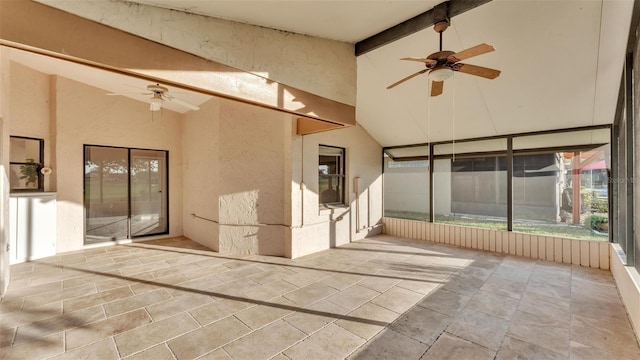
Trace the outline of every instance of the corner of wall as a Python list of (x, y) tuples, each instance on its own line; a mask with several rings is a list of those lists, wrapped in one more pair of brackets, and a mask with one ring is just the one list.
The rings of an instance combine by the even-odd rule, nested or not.
[(611, 270), (613, 276), (621, 298), (626, 309), (633, 329), (637, 339), (640, 339), (640, 274), (634, 267), (625, 265), (626, 261), (626, 257), (622, 249), (619, 244), (612, 243), (610, 246)]

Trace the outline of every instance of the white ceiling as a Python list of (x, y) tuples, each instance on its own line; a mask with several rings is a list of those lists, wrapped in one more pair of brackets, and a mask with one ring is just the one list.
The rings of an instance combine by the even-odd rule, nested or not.
[[(444, 49), (459, 51), (483, 42), (496, 46), (495, 52), (468, 59), (466, 63), (499, 69), (503, 72), (497, 79), (489, 80), (459, 73), (445, 83), (444, 94), (436, 98), (428, 97), (428, 78), (425, 73), (391, 90), (385, 90), (389, 84), (421, 69), (420, 63), (399, 61), (400, 57), (428, 55), (438, 50), (438, 35), (429, 28), (358, 57), (356, 118), (358, 122), (383, 146), (401, 145), (612, 123), (615, 109), (633, 4), (633, 0), (518, 0), (495, 0), (452, 18), (452, 25), (444, 34)], [(379, 1), (323, 1), (319, 0), (271, 1), (133, 0), (139, 3), (149, 4), (299, 33), (350, 42), (356, 42), (432, 8), (440, 0), (418, 1), (393, 0)], [(113, 86), (125, 83), (130, 87), (145, 88), (147, 84), (131, 79), (116, 78), (111, 82), (96, 76), (86, 79), (111, 92), (126, 92), (126, 88)], [(181, 98), (197, 105), (207, 99), (195, 97)]]
[(255, 25), (323, 38), (353, 43), (357, 42), (431, 9), (443, 0), (302, 0), (239, 0), (231, 1), (207, 0), (130, 0), (129, 2), (151, 5)]
[[(497, 79), (489, 80), (458, 73), (445, 83), (444, 95), (434, 98), (428, 96), (428, 78), (425, 74), (388, 91), (385, 86), (421, 69), (420, 63), (402, 62), (398, 58), (410, 56), (425, 56), (438, 50), (438, 35), (429, 28), (358, 57), (357, 104), (357, 120), (382, 146), (389, 146), (498, 135), (613, 123), (614, 114), (633, 4), (632, 0), (591, 0), (585, 1), (563, 0), (494, 0), (451, 19), (453, 24), (444, 34), (444, 48), (455, 52), (485, 42), (496, 46), (495, 52), (469, 59), (467, 63), (499, 69), (503, 72)], [(326, 38), (356, 42), (430, 9), (440, 1), (355, 1), (270, 1), (133, 0), (138, 2)]]

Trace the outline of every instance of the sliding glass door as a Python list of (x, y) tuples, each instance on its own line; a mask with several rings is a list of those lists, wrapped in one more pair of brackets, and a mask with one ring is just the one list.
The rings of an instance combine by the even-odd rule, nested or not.
[(131, 170), (130, 174), (131, 182), (131, 236), (133, 237), (163, 233), (167, 233), (167, 227), (166, 176), (166, 152), (153, 150), (131, 150)]
[(141, 236), (164, 234), (168, 232), (167, 201), (167, 151), (145, 150), (98, 146), (85, 146), (85, 170), (84, 193), (86, 228), (85, 244), (125, 239)]

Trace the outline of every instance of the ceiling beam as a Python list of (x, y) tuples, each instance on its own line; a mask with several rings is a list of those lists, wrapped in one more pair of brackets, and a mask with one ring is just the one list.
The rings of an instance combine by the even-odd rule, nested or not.
[(396, 25), (355, 44), (355, 55), (359, 56), (390, 43), (434, 25), (437, 22), (443, 20), (441, 15), (443, 9), (447, 9), (446, 14), (451, 18), (491, 1), (492, 0), (450, 0), (437, 5), (434, 8)]
[(162, 84), (181, 88), (294, 115), (341, 126), (355, 126), (355, 107), (302, 90), (241, 70), (160, 44), (32, 1), (0, 1), (0, 46), (6, 46), (77, 63)]

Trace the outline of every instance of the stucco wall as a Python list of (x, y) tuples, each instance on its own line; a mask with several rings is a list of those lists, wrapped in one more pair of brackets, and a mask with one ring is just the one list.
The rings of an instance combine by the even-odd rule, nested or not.
[[(361, 239), (369, 234), (380, 231), (378, 225), (382, 218), (382, 199), (381, 146), (365, 131), (359, 126), (315, 134), (302, 137), (294, 136), (292, 144), (292, 169), (291, 212), (293, 227), (291, 237), (291, 247), (287, 249), (287, 255), (294, 258), (344, 244)], [(319, 206), (318, 189), (318, 145), (325, 145), (346, 148), (346, 169), (345, 196), (348, 206), (341, 208), (320, 210)], [(358, 184), (359, 190), (357, 196), (354, 192), (354, 177), (359, 177)], [(356, 197), (359, 204), (359, 210), (356, 209)]]
[(184, 213), (185, 235), (195, 241), (224, 253), (249, 254), (284, 255), (284, 245), (290, 225), (285, 214), (289, 194), (285, 191), (287, 174), (284, 170), (289, 157), (287, 153), (292, 121), (290, 116), (279, 112), (223, 99), (210, 99), (199, 111), (185, 115), (183, 133), (185, 174), (184, 179)]
[(89, 1), (39, 0), (39, 2), (65, 11), (195, 55), (243, 70), (251, 72), (261, 76), (305, 91), (350, 105), (355, 105), (356, 95), (356, 61), (353, 44), (322, 39), (230, 21), (185, 13), (151, 6), (115, 1)]
[(105, 91), (72, 81), (58, 76), (55, 80), (56, 102), (57, 167), (54, 171), (57, 177), (58, 223), (58, 252), (80, 249), (84, 241), (83, 177), (83, 144), (165, 150), (169, 150), (169, 227), (171, 236), (182, 235), (182, 170), (181, 166), (182, 158), (180, 115), (164, 109), (161, 113), (151, 113), (147, 104), (117, 96), (105, 96)]
[[(50, 126), (51, 121), (50, 116), (50, 79), (49, 75), (41, 73), (18, 63), (10, 62), (11, 76), (9, 98), (12, 114), (9, 129), (11, 136), (21, 136), (37, 138), (44, 140), (44, 162), (45, 166), (50, 166), (52, 159), (52, 146)], [(44, 176), (44, 191), (56, 191), (51, 180), (52, 176)]]
[(197, 242), (214, 250), (219, 251), (219, 227), (217, 223), (194, 217), (192, 213), (205, 219), (218, 220), (218, 187), (219, 123), (220, 101), (215, 98), (201, 105), (199, 111), (189, 112), (183, 116), (182, 140), (183, 146), (183, 215), (184, 235)]
[(9, 61), (5, 51), (4, 47), (0, 47), (0, 297), (4, 296), (8, 286), (10, 277), (9, 249), (6, 248), (9, 241), (9, 224), (10, 220), (9, 213), (9, 180), (8, 176), (9, 158), (8, 154), (9, 146), (9, 98), (10, 78)]

